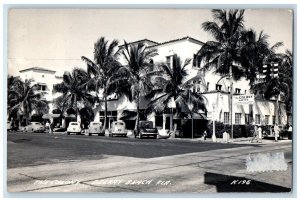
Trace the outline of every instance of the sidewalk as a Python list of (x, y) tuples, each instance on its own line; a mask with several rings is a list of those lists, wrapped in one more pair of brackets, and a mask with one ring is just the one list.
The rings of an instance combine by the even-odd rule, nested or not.
[[(285, 139), (281, 140), (278, 140), (278, 142), (275, 142), (275, 140), (269, 139), (264, 139), (260, 140), (263, 142), (259, 143), (254, 141), (251, 143), (251, 141), (252, 137), (243, 137), (241, 138), (237, 138), (231, 139), (230, 138), (228, 142), (223, 140), (222, 138), (217, 138), (215, 143), (219, 143), (228, 144), (230, 143), (235, 144), (257, 144), (261, 145), (268, 144), (280, 144), (290, 142), (292, 142), (292, 140)], [(209, 142), (213, 143), (213, 142), (212, 138), (206, 138), (206, 140), (205, 140), (202, 138), (192, 138), (194, 139), (188, 138), (176, 138), (170, 137), (169, 140), (180, 141), (198, 142), (205, 142), (209, 143)]]

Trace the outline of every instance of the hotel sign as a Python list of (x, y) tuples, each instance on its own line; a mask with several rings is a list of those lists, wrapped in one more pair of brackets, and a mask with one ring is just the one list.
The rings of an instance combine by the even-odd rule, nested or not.
[(254, 102), (254, 94), (250, 94), (248, 95), (234, 95), (233, 97), (233, 101), (234, 103), (245, 104), (253, 104)]

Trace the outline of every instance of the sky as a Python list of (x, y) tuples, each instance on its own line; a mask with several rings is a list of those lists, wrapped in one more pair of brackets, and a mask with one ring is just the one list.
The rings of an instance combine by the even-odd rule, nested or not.
[[(86, 64), (80, 60), (81, 56), (85, 56), (93, 59), (93, 46), (97, 39), (103, 36), (109, 40), (118, 39), (122, 44), (125, 39), (128, 42), (135, 41), (146, 38), (158, 42), (162, 42), (184, 37), (189, 36), (204, 42), (212, 39), (209, 33), (204, 31), (201, 27), (201, 24), (206, 21), (213, 21), (211, 10), (207, 9), (10, 9), (8, 16), (8, 74), (14, 75), (18, 75), (20, 70), (36, 66), (53, 69), (59, 72), (69, 71), (76, 67), (86, 68)], [(287, 49), (292, 49), (293, 39), (292, 33), (293, 25), (293, 15), (291, 11), (286, 9), (246, 9), (244, 17), (244, 24), (246, 28), (252, 28), (258, 33), (262, 30), (270, 36), (268, 41), (271, 45), (282, 40), (284, 46), (277, 50), (282, 53)]]

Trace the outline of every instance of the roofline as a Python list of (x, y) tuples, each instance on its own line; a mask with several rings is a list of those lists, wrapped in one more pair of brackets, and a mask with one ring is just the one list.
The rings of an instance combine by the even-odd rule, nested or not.
[(156, 47), (158, 46), (167, 44), (179, 41), (186, 40), (192, 40), (192, 41), (197, 43), (201, 45), (202, 45), (205, 43), (194, 38), (187, 36), (185, 37), (176, 39), (164, 42), (151, 46), (147, 47), (149, 48)]
[(19, 71), (20, 73), (31, 70), (38, 70), (42, 71), (51, 72), (55, 73), (57, 71), (46, 69), (45, 69), (37, 67), (32, 67), (30, 68), (24, 69)]
[[(144, 39), (143, 39), (131, 42), (127, 43), (128, 44), (139, 43), (137, 42), (148, 41), (156, 44), (160, 44), (157, 42), (153, 41), (146, 38)], [(119, 47), (123, 47), (125, 45), (123, 44), (124, 45), (119, 45)]]

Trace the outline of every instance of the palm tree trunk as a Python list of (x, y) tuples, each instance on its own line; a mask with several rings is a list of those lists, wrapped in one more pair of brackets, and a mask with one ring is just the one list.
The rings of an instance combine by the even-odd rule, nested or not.
[(276, 95), (276, 99), (275, 112), (275, 124), (277, 124), (278, 126), (279, 122), (279, 95)]
[(77, 96), (75, 94), (75, 108), (76, 118), (76, 123), (77, 121), (77, 117), (78, 113), (77, 110), (78, 112), (77, 107)]
[(140, 100), (140, 93), (138, 90), (137, 97), (137, 113), (136, 126), (135, 127), (137, 131), (137, 134), (139, 134), (139, 126), (140, 118), (139, 111), (140, 105), (139, 107), (140, 103), (139, 104)]
[(230, 76), (230, 94), (229, 98), (230, 110), (229, 109), (230, 113), (229, 112), (230, 119), (230, 126), (231, 124), (230, 129), (231, 127), (230, 135), (233, 140), (233, 83), (232, 68), (232, 64), (230, 64), (230, 68), (229, 72)]
[(105, 114), (104, 122), (104, 126), (106, 130), (107, 128), (107, 95), (105, 91), (104, 95), (104, 99), (105, 103), (104, 102), (105, 106), (105, 111), (104, 114), (105, 112), (104, 116)]

